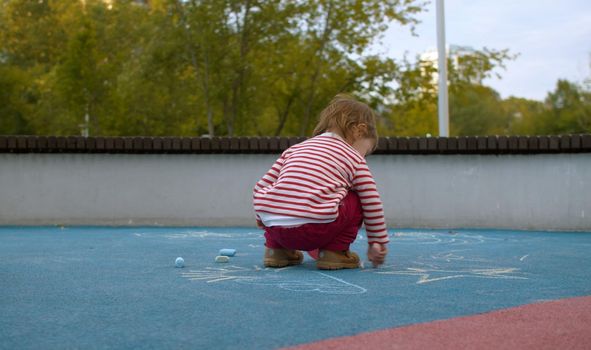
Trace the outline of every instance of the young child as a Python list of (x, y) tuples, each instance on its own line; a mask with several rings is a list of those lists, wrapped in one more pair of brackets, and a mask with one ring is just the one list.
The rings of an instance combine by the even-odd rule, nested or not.
[(286, 150), (256, 185), (254, 189), (253, 201), (259, 227), (264, 228), (266, 241), (264, 264), (267, 268), (301, 264), (304, 258), (300, 250), (309, 251), (319, 250), (316, 268), (323, 269), (359, 268), (359, 256), (348, 248), (356, 238), (361, 225), (365, 223), (368, 241), (367, 258), (376, 266), (383, 264), (387, 253), (388, 238), (381, 200), (364, 157), (375, 149), (377, 143), (376, 116), (370, 107), (346, 95), (337, 95), (321, 113), (319, 122), (314, 131), (313, 137)]

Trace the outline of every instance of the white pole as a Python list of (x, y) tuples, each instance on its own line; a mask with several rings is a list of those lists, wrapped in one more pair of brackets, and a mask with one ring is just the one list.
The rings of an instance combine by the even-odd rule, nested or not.
[(85, 115), (85, 120), (83, 134), (84, 137), (88, 137), (89, 135), (89, 115), (87, 111)]
[(444, 5), (444, 0), (437, 0), (436, 3), (437, 29), (438, 55), (438, 75), (439, 79), (438, 90), (438, 109), (439, 131), (439, 137), (449, 137), (449, 114), (448, 99), (447, 76), (447, 63), (445, 39)]

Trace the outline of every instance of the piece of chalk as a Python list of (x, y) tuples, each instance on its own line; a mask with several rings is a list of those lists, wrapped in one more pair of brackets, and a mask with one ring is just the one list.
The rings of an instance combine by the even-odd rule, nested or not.
[(215, 261), (215, 262), (220, 263), (226, 263), (230, 261), (228, 260), (230, 260), (228, 256), (216, 256)]
[(219, 255), (221, 256), (225, 256), (232, 257), (236, 254), (236, 249), (224, 248), (219, 251)]

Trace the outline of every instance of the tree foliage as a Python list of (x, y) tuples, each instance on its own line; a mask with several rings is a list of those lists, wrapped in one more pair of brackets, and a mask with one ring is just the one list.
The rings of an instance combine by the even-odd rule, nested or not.
[[(494, 76), (501, 77), (497, 69), (504, 68), (505, 62), (518, 58), (506, 50), (483, 49), (458, 56), (452, 56), (448, 63), (448, 75), (450, 130), (450, 135), (535, 135), (591, 132), (591, 109), (590, 90), (584, 86), (559, 79), (555, 90), (548, 93), (545, 102), (512, 97), (503, 100), (495, 90), (483, 84), (484, 79)], [(437, 82), (435, 78), (437, 70), (434, 62), (422, 60), (419, 56), (415, 62), (404, 61), (397, 73), (396, 80), (398, 85), (394, 92), (394, 100), (389, 117), (382, 120), (382, 131), (397, 135), (412, 136), (438, 133), (437, 116)]]
[[(418, 135), (437, 132), (437, 91), (433, 78), (437, 68), (421, 59), (397, 61), (368, 53), (371, 46), (393, 22), (413, 28), (418, 24), (415, 15), (424, 9), (426, 3), (419, 0), (146, 0), (0, 0), (0, 134), (80, 134), (82, 129), (88, 129), (91, 135), (308, 135), (321, 109), (339, 92), (351, 92), (379, 111), (381, 135)], [(453, 134), (589, 132), (589, 90), (569, 82), (560, 82), (544, 103), (519, 99), (502, 100), (494, 90), (482, 85), (483, 79), (497, 73), (496, 69), (514, 57), (505, 50), (484, 49), (459, 57), (449, 65), (451, 128)]]

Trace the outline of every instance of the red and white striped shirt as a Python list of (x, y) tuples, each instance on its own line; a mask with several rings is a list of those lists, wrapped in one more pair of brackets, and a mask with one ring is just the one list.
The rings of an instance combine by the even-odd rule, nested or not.
[(386, 228), (382, 203), (372, 175), (363, 156), (338, 136), (330, 133), (325, 133), (295, 145), (286, 150), (270, 169), (257, 183), (254, 189), (253, 201), (257, 219), (265, 218), (293, 218), (298, 224), (309, 223), (326, 223), (337, 219), (339, 204), (350, 190), (355, 191), (360, 198), (368, 240), (368, 243), (386, 244), (389, 240)]

